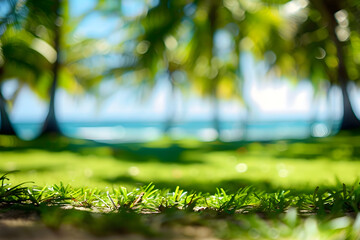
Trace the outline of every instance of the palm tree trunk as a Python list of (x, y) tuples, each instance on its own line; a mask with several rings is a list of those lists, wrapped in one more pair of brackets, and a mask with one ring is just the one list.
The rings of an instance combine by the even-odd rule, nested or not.
[(343, 130), (351, 129), (360, 128), (360, 121), (356, 116), (353, 110), (348, 92), (347, 90), (349, 77), (348, 76), (346, 68), (343, 44), (337, 37), (335, 31), (335, 27), (331, 29), (332, 40), (335, 44), (337, 50), (338, 64), (338, 81), (342, 92), (343, 104), (343, 117), (340, 129)]
[(55, 99), (56, 95), (57, 79), (57, 74), (54, 73), (54, 77), (51, 88), (50, 93), (50, 100), (48, 113), (43, 126), (41, 135), (48, 134), (61, 134), (61, 132), (57, 121), (55, 109)]
[(344, 110), (342, 122), (340, 128), (342, 130), (348, 130), (353, 129), (360, 128), (360, 122), (353, 110), (352, 106), (347, 89), (347, 84), (345, 80), (340, 86), (341, 86), (341, 88), (343, 99), (343, 110)]
[[(221, 139), (220, 138), (220, 134), (221, 128), (220, 129), (219, 111), (219, 99), (216, 92), (217, 92), (217, 88), (216, 86), (213, 90), (211, 97), (213, 113), (213, 126), (217, 134), (217, 140)], [(217, 84), (216, 85), (217, 87)]]
[[(221, 139), (220, 138), (220, 131), (219, 110), (219, 100), (217, 92), (218, 90), (218, 83), (219, 81), (218, 76), (213, 77), (215, 78), (210, 79), (211, 91), (211, 99), (213, 107), (213, 126), (217, 134), (217, 140)], [(210, 44), (211, 48), (209, 49), (211, 58), (209, 59), (210, 61), (210, 65), (211, 67), (211, 62), (213, 58), (214, 44), (214, 37), (216, 30), (216, 26), (218, 18), (218, 13), (219, 3), (215, 1), (214, 0), (211, 4), (209, 13), (210, 29)]]
[(174, 80), (172, 76), (172, 72), (170, 70), (169, 73), (169, 80), (171, 88), (170, 91), (169, 101), (167, 104), (167, 113), (164, 130), (164, 133), (168, 135), (169, 131), (173, 124), (175, 115), (175, 99), (176, 87), (174, 83)]
[(16, 135), (16, 134), (13, 127), (8, 115), (6, 108), (6, 101), (2, 93), (2, 85), (0, 82), (0, 116), (1, 120), (0, 125), (0, 134), (5, 135)]
[(337, 75), (337, 79), (340, 86), (342, 92), (343, 104), (343, 117), (341, 125), (339, 130), (346, 130), (351, 129), (360, 128), (360, 120), (356, 116), (353, 110), (347, 89), (349, 79), (346, 68), (345, 61), (344, 43), (339, 40), (336, 33), (337, 22), (335, 18), (335, 13), (340, 10), (341, 10), (340, 1), (322, 1), (316, 1), (314, 0), (313, 3), (320, 11), (323, 15), (326, 22), (330, 37), (331, 40), (334, 44), (336, 46), (338, 62)]
[[(53, 73), (53, 79), (52, 84), (50, 90), (50, 97), (49, 110), (42, 129), (41, 134), (42, 135), (53, 134), (57, 135), (61, 134), (61, 132), (57, 121), (55, 109), (55, 103), (56, 91), (58, 83), (58, 78), (60, 62), (60, 40), (61, 30), (59, 24), (54, 23), (54, 30), (55, 34), (54, 39), (54, 47), (57, 53), (57, 57), (55, 62), (54, 62), (52, 71)], [(55, 6), (54, 7), (56, 14), (56, 15), (59, 20), (60, 2), (62, 0), (56, 0)], [(56, 18), (55, 21), (57, 20)]]

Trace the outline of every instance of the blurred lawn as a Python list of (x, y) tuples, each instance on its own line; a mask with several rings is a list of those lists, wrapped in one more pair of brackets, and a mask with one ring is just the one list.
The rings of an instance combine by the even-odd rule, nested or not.
[(96, 187), (100, 188), (121, 186), (130, 187), (147, 184), (152, 181), (159, 189), (164, 187), (173, 189), (178, 185), (187, 190), (194, 190), (213, 193), (218, 186), (233, 191), (243, 186), (250, 185), (266, 190), (274, 190), (279, 187), (291, 188), (299, 191), (312, 192), (316, 186), (335, 186), (337, 181), (352, 185), (360, 176), (360, 136), (347, 133), (343, 133), (336, 136), (327, 138), (309, 139), (305, 141), (283, 141), (260, 143), (222, 143), (218, 142), (204, 143), (194, 140), (171, 141), (165, 138), (161, 140), (149, 143), (121, 144), (105, 144), (89, 141), (64, 138), (44, 138), (29, 142), (21, 141), (13, 137), (0, 136), (0, 173), (16, 170), (20, 171), (9, 175), (13, 184), (31, 180), (37, 185), (56, 184), (61, 181), (76, 187)]

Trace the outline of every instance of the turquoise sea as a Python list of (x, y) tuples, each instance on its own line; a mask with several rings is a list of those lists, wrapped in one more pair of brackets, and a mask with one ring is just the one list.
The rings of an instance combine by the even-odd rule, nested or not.
[[(219, 138), (224, 141), (263, 141), (285, 139), (304, 139), (312, 136), (317, 137), (324, 137), (336, 132), (339, 123), (300, 121), (250, 122), (241, 122), (229, 121), (220, 123), (221, 130)], [(63, 133), (68, 137), (87, 139), (103, 142), (115, 143), (128, 142), (142, 142), (156, 140), (164, 135), (165, 122), (149, 122), (123, 121), (121, 122), (60, 122), (60, 127)], [(190, 122), (178, 122), (173, 124), (167, 134), (174, 139), (195, 138), (204, 141), (212, 141), (218, 137), (217, 132), (213, 129), (211, 121), (194, 121)], [(19, 122), (14, 124), (15, 129), (20, 137), (26, 140), (34, 139), (39, 133), (41, 127), (41, 123)]]

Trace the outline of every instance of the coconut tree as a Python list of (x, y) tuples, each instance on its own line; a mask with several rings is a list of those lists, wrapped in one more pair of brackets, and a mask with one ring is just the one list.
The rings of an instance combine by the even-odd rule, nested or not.
[[(154, 85), (156, 73), (166, 72), (174, 93), (175, 83), (173, 73), (179, 70), (186, 72), (189, 82), (201, 96), (209, 98), (213, 106), (213, 126), (216, 131), (220, 133), (219, 114), (219, 99), (235, 96), (239, 98), (241, 86), (239, 64), (241, 51), (251, 51), (260, 56), (263, 45), (276, 38), (269, 39), (268, 34), (272, 35), (274, 30), (279, 24), (279, 17), (274, 17), (277, 11), (263, 10), (264, 5), (257, 0), (255, 6), (252, 1), (221, 1), (209, 0), (187, 1), (175, 1), (161, 0), (157, 5), (151, 8), (137, 21), (133, 21), (133, 29), (140, 29), (134, 38), (136, 43), (134, 48), (130, 47), (135, 55), (135, 60), (131, 66), (119, 66), (116, 70), (121, 73), (128, 70), (138, 73), (138, 79), (149, 86), (149, 90)], [(224, 42), (219, 39), (221, 34), (225, 36), (228, 47), (224, 48)], [(248, 44), (239, 44), (251, 41), (257, 47), (249, 48)], [(170, 113), (165, 129), (169, 128), (172, 116)], [(262, 25), (266, 24), (265, 32)], [(173, 106), (169, 103), (170, 108), (174, 110)]]
[(5, 35), (1, 38), (4, 63), (2, 67), (4, 74), (1, 75), (2, 79), (17, 78), (21, 83), (25, 83), (39, 96), (44, 99), (50, 98), (49, 109), (42, 131), (42, 134), (52, 133), (59, 134), (59, 128), (55, 112), (55, 105), (56, 89), (59, 84), (68, 91), (78, 93), (90, 90), (100, 82), (102, 70), (100, 64), (93, 66), (88, 62), (93, 62), (95, 56), (99, 61), (103, 54), (100, 49), (99, 45), (103, 46), (103, 42), (85, 38), (73, 38), (72, 35), (79, 23), (87, 13), (75, 18), (70, 19), (68, 1), (52, 0), (54, 1), (44, 1), (28, 0), (24, 6), (26, 13), (18, 25), (19, 30), (13, 29), (10, 31), (6, 31)]
[[(60, 134), (60, 129), (57, 120), (55, 112), (55, 103), (56, 91), (58, 84), (59, 73), (61, 57), (60, 47), (61, 35), (61, 29), (62, 23), (61, 14), (62, 8), (61, 4), (61, 0), (52, 0), (50, 5), (44, 5), (42, 10), (51, 10), (48, 13), (49, 22), (48, 29), (52, 30), (53, 36), (53, 43), (52, 45), (56, 53), (55, 60), (52, 65), (52, 81), (49, 94), (50, 96), (49, 108), (48, 113), (43, 126), (41, 134)], [(31, 2), (29, 2), (30, 12), (33, 14), (37, 14), (38, 5), (31, 5)]]
[[(59, 36), (56, 22), (58, 15), (54, 14), (54, 7), (57, 11), (60, 5), (60, 1), (14, 1), (10, 0), (9, 5), (16, 9), (21, 9), (27, 13), (21, 15), (21, 21), (17, 21), (15, 27), (7, 30), (1, 38), (2, 46), (3, 65), (1, 67), (3, 73), (1, 76), (3, 80), (11, 78), (17, 78), (20, 82), (25, 82), (34, 89), (38, 82), (49, 78), (50, 75), (53, 74), (53, 81), (52, 92), (54, 92), (54, 83), (56, 86), (58, 73), (58, 59), (56, 46), (59, 46)], [(54, 98), (51, 97), (49, 113), (45, 124), (44, 131), (59, 131), (58, 127), (53, 117), (53, 112)], [(38, 32), (42, 31), (46, 33), (46, 38), (40, 37)], [(48, 43), (51, 38), (54, 41), (55, 49)], [(35, 89), (38, 94), (43, 95), (41, 90)], [(3, 123), (9, 123), (7, 120)], [(56, 31), (51, 31), (52, 28)]]
[(283, 12), (284, 18), (288, 20), (292, 26), (292, 32), (289, 36), (287, 44), (284, 44), (287, 48), (280, 46), (274, 49), (278, 49), (276, 62), (274, 66), (281, 72), (287, 76), (303, 78), (310, 78), (316, 88), (320, 82), (327, 80), (332, 86), (336, 85), (340, 87), (342, 92), (344, 113), (340, 129), (350, 129), (360, 127), (360, 123), (353, 110), (347, 89), (349, 81), (354, 81), (358, 82), (360, 75), (359, 68), (360, 63), (358, 57), (360, 51), (359, 44), (359, 28), (358, 19), (360, 7), (357, 1), (347, 0), (348, 1), (315, 0), (300, 2), (290, 1), (283, 6)]
[[(2, 53), (3, 62), (0, 68), (1, 72), (0, 77), (0, 83), (7, 79), (16, 78), (19, 82), (34, 86), (38, 79), (42, 78), (48, 74), (46, 71), (51, 64), (45, 57), (31, 47), (31, 42), (33, 41), (33, 37), (24, 31), (20, 32), (16, 32), (14, 35), (8, 33), (4, 34), (1, 40), (2, 48), (1, 55)], [(8, 134), (13, 133), (11, 125), (5, 107), (5, 100), (1, 92), (1, 107), (2, 125), (4, 129)], [(23, 84), (19, 84), (20, 88)], [(19, 88), (16, 92), (18, 93)]]
[[(236, 92), (236, 82), (238, 78), (236, 72), (238, 68), (239, 50), (236, 44), (233, 44), (235, 49), (234, 53), (222, 56), (214, 41), (216, 31), (223, 29), (225, 31), (231, 25), (232, 13), (228, 10), (232, 8), (225, 9), (222, 3), (217, 1), (175, 1), (161, 0), (159, 4), (149, 10), (140, 21), (143, 32), (137, 37), (138, 43), (136, 49), (137, 61), (135, 67), (145, 71), (149, 76), (151, 84), (157, 73), (162, 72), (166, 73), (171, 87), (172, 99), (180, 86), (175, 76), (180, 71), (186, 74), (196, 91), (203, 96), (210, 97), (212, 100), (214, 111), (213, 120), (215, 129), (219, 132), (220, 130), (218, 115), (218, 97), (228, 97), (230, 91)], [(174, 101), (170, 99), (168, 103), (169, 114), (165, 126), (165, 131), (169, 129), (174, 116)], [(229, 41), (234, 41), (235, 35), (239, 38), (236, 29), (232, 31), (229, 31), (231, 36)], [(212, 72), (202, 68), (203, 67), (208, 68), (211, 64)], [(199, 12), (204, 15), (199, 18)], [(233, 27), (238, 28), (234, 22)], [(206, 17), (211, 20), (207, 21)]]
[[(6, 79), (17, 78), (20, 82), (32, 85), (39, 78), (46, 73), (44, 71), (50, 64), (44, 56), (34, 49), (33, 44), (35, 37), (20, 27), (27, 12), (25, 6), (24, 2), (20, 1), (10, 0), (6, 2), (9, 10), (5, 17), (1, 18), (0, 25), (1, 32), (0, 45), (0, 107), (1, 123), (0, 134), (16, 134), (13, 128), (7, 113), (6, 105), (6, 101), (2, 93), (2, 84)], [(18, 88), (13, 97), (14, 99), (19, 91)], [(21, 87), (24, 84), (20, 84)]]
[[(56, 109), (55, 105), (56, 99), (56, 89), (60, 86), (73, 93), (80, 93), (92, 91), (97, 84), (102, 80), (103, 66), (104, 54), (102, 50), (105, 41), (80, 37), (74, 38), (73, 36), (79, 24), (89, 12), (84, 13), (77, 17), (70, 17), (69, 4), (68, 0), (56, 0), (41, 2), (34, 0), (27, 0), (27, 7), (29, 10), (28, 21), (24, 28), (31, 32), (36, 31), (40, 28), (40, 37), (52, 50), (53, 54), (49, 77), (43, 80), (49, 83), (49, 92), (45, 94), (49, 99), (49, 109), (41, 131), (41, 135), (45, 135), (49, 134), (56, 135), (61, 133), (56, 115)], [(93, 64), (95, 60), (98, 64)]]
[(164, 131), (168, 132), (174, 120), (175, 109), (174, 105), (175, 101), (175, 95), (178, 90), (179, 85), (176, 81), (175, 71), (182, 71), (182, 59), (184, 52), (184, 47), (181, 43), (181, 34), (184, 33), (183, 25), (185, 1), (177, 1), (161, 0), (159, 4), (149, 9), (149, 10), (146, 14), (142, 15), (139, 21), (144, 32), (137, 37), (137, 46), (135, 50), (135, 54), (137, 57), (136, 69), (146, 73), (147, 85), (148, 83), (151, 89), (155, 83), (159, 72), (165, 73), (171, 87), (170, 99), (167, 104), (168, 114), (165, 123)]
[(183, 50), (183, 45), (180, 44), (181, 40), (180, 34), (184, 32), (182, 26), (182, 22), (184, 15), (184, 8), (186, 1), (178, 1), (160, 0), (158, 4), (144, 6), (148, 9), (139, 15), (135, 16), (126, 16), (121, 9), (117, 7), (109, 12), (117, 14), (125, 23), (122, 27), (121, 31), (126, 31), (127, 39), (121, 43), (117, 52), (126, 61), (123, 61), (109, 71), (119, 78), (125, 73), (131, 73), (134, 80), (133, 82), (137, 87), (143, 98), (147, 96), (151, 93), (159, 79), (159, 75), (165, 75), (169, 82), (171, 90), (170, 98), (167, 104), (168, 113), (165, 122), (164, 132), (168, 131), (172, 124), (175, 112), (174, 107), (174, 96), (181, 86), (177, 83), (176, 72), (183, 69), (179, 61), (179, 57)]
[[(278, 32), (284, 23), (281, 19), (277, 8), (273, 6), (267, 5), (259, 1), (216, 1), (204, 0), (202, 1), (194, 1), (195, 9), (194, 14), (190, 17), (193, 24), (193, 27), (190, 44), (191, 48), (191, 54), (186, 63), (187, 67), (192, 69), (191, 74), (194, 83), (200, 90), (203, 96), (209, 97), (212, 101), (214, 112), (213, 118), (214, 126), (218, 133), (220, 131), (218, 111), (219, 99), (229, 97), (235, 96), (241, 100), (246, 106), (246, 102), (242, 99), (242, 83), (241, 78), (244, 78), (243, 72), (247, 69), (241, 69), (239, 64), (241, 52), (250, 52), (259, 59), (264, 59), (264, 49), (274, 41), (280, 45), (283, 41), (279, 36)], [(228, 39), (218, 40), (219, 33), (225, 31)], [(226, 41), (231, 41), (231, 46), (228, 51), (222, 48)]]
[[(15, 135), (15, 132), (12, 125), (7, 112), (6, 105), (6, 101), (3, 95), (2, 90), (2, 81), (0, 81), (0, 134), (11, 135)], [(2, 3), (2, 5), (6, 4), (9, 9), (8, 13), (4, 16), (0, 18), (0, 40), (7, 29), (9, 24), (13, 21), (18, 22), (18, 15), (16, 11), (16, 1), (9, 1), (5, 3)], [(0, 77), (3, 77), (3, 72), (4, 58), (2, 48), (3, 50), (3, 46), (2, 40), (0, 44), (1, 55), (0, 56), (1, 61), (0, 62)]]
[(334, 47), (335, 53), (334, 63), (331, 67), (331, 62), (327, 64), (331, 68), (329, 72), (329, 80), (334, 84), (338, 84), (341, 88), (343, 99), (343, 109), (344, 111), (341, 125), (341, 129), (351, 129), (360, 127), (360, 122), (354, 112), (350, 101), (349, 94), (347, 89), (349, 80), (358, 80), (360, 76), (359, 72), (360, 62), (356, 59), (356, 55), (360, 53), (360, 49), (356, 49), (351, 43), (358, 41), (359, 31), (355, 32), (355, 25), (358, 31), (357, 15), (353, 8), (356, 7), (354, 1), (333, 1), (323, 0), (321, 1), (311, 1), (311, 7), (315, 8), (321, 15), (321, 23), (326, 29), (328, 33), (329, 39)]

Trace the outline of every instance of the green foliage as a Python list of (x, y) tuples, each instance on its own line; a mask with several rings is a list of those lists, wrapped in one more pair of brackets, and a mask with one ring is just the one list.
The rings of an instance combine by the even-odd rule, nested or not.
[(240, 213), (245, 213), (251, 211), (251, 208), (253, 208), (254, 201), (254, 197), (253, 192), (251, 186), (239, 189), (236, 193), (232, 194), (227, 194), (223, 188), (217, 188), (217, 193), (214, 195), (209, 195), (204, 199), (206, 204), (208, 208), (216, 210), (219, 214), (233, 214), (237, 212)]
[(0, 183), (1, 181), (0, 190), (0, 204), (4, 204), (18, 203), (22, 203), (27, 200), (27, 188), (22, 186), (26, 183), (21, 183), (14, 186), (10, 186), (12, 185), (6, 182), (10, 179), (6, 176), (10, 173), (6, 173), (0, 177)]
[(313, 194), (308, 194), (282, 189), (274, 193), (265, 192), (257, 190), (250, 186), (240, 189), (235, 193), (230, 194), (222, 188), (218, 188), (214, 195), (207, 193), (189, 193), (185, 191), (178, 186), (173, 193), (167, 189), (156, 189), (152, 182), (148, 185), (128, 191), (125, 187), (114, 189), (110, 192), (97, 189), (80, 188), (76, 189), (69, 185), (65, 185), (61, 182), (50, 187), (46, 186), (42, 188), (34, 187), (22, 187), (23, 183), (12, 187), (4, 181), (8, 180), (5, 173), (0, 179), (1, 180), (0, 197), (1, 203), (33, 204), (35, 206), (69, 205), (75, 207), (90, 208), (95, 208), (99, 211), (128, 211), (140, 213), (149, 212), (153, 213), (166, 211), (173, 209), (188, 211), (202, 211), (211, 210), (221, 214), (257, 213), (274, 214), (278, 214), (286, 212), (291, 208), (296, 208), (300, 214), (305, 211), (308, 213), (317, 213), (321, 215), (329, 213), (333, 215), (341, 215), (348, 212), (353, 212), (358, 213), (360, 209), (360, 188), (359, 184), (354, 185), (349, 189), (344, 183), (340, 189), (335, 188), (322, 190), (318, 187), (315, 189)]
[(328, 239), (339, 238), (355, 239), (359, 237), (360, 227), (360, 217), (358, 213), (360, 209), (360, 185), (356, 184), (349, 188), (344, 184), (336, 188), (323, 190), (317, 187), (313, 194), (302, 193), (281, 189), (274, 193), (261, 191), (250, 187), (241, 188), (235, 193), (230, 193), (222, 188), (217, 188), (214, 195), (207, 193), (188, 193), (178, 187), (173, 192), (167, 189), (158, 189), (151, 183), (142, 187), (129, 190), (123, 187), (111, 191), (98, 189), (76, 188), (61, 183), (48, 187), (23, 187), (19, 185), (12, 187), (4, 182), (9, 180), (6, 173), (0, 179), (2, 183), (0, 189), (0, 203), (2, 208), (12, 206), (13, 209), (27, 209), (37, 212), (42, 222), (47, 226), (57, 231), (64, 225), (70, 225), (84, 229), (93, 234), (99, 236), (111, 234), (128, 234), (135, 233), (147, 236), (165, 237), (169, 234), (174, 234), (178, 228), (185, 229), (199, 226), (199, 230), (212, 229), (208, 234), (215, 235), (221, 238), (231, 239), (240, 234), (250, 239), (257, 238), (267, 239), (282, 238), (301, 239), (305, 237), (310, 239), (320, 237)]
[(283, 190), (279, 190), (277, 193), (273, 193), (267, 194), (269, 193), (263, 193), (259, 195), (255, 193), (255, 197), (259, 200), (259, 206), (256, 208), (262, 212), (267, 213), (281, 213), (288, 209), (291, 205), (291, 203), (294, 203), (294, 196), (289, 197), (287, 196), (290, 192), (289, 190), (287, 191)]

